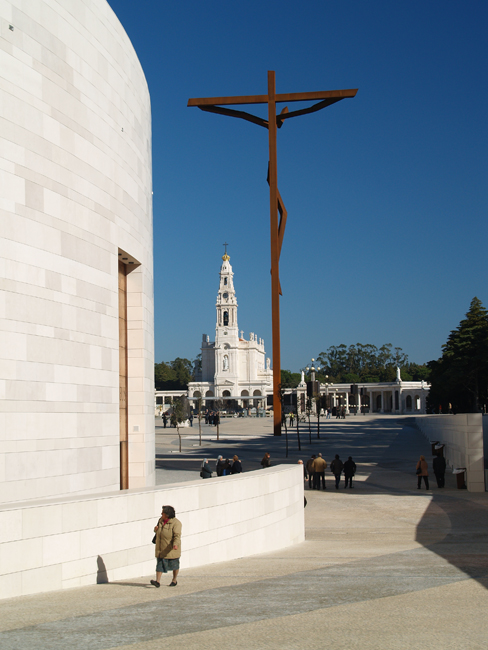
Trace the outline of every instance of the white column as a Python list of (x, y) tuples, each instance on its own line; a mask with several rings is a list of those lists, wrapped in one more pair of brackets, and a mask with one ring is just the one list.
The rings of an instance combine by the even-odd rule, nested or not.
[(346, 390), (345, 396), (346, 404), (346, 413), (349, 414), (349, 394)]
[(358, 391), (357, 398), (357, 413), (361, 414), (361, 396), (359, 392)]

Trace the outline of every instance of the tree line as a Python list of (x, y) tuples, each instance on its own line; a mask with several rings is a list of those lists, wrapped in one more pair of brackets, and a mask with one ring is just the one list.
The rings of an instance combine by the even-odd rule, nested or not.
[[(402, 381), (413, 381), (428, 380), (431, 370), (426, 364), (421, 365), (407, 361), (408, 357), (399, 346), (394, 348), (391, 343), (385, 344), (379, 348), (375, 345), (358, 343), (348, 346), (342, 344), (335, 346), (330, 346), (326, 351), (319, 354), (316, 360), (316, 367), (321, 369), (315, 373), (316, 380), (325, 383), (370, 383), (395, 381), (396, 375), (396, 367), (400, 368)], [(293, 373), (288, 370), (283, 370), (281, 376), (283, 385), (287, 387), (296, 387), (301, 379), (301, 373)]]
[(179, 357), (172, 361), (166, 362), (155, 363), (155, 386), (156, 390), (186, 390), (189, 382), (193, 380), (194, 362), (187, 359)]

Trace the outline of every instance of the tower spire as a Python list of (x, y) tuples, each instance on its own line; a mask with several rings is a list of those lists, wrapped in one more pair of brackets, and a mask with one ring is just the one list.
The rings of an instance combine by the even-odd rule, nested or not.
[(224, 243), (225, 251), (224, 256), (222, 256), (222, 258), (224, 262), (230, 260), (230, 256), (227, 253), (227, 249), (228, 243), (226, 242)]

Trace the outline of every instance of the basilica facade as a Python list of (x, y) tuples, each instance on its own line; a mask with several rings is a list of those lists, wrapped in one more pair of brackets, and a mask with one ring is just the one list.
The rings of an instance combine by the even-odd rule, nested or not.
[(230, 409), (266, 406), (266, 395), (272, 392), (272, 381), (273, 377), (269, 359), (265, 354), (264, 340), (251, 332), (247, 340), (242, 330), (239, 334), (237, 315), (237, 302), (233, 279), (233, 273), (229, 255), (226, 252), (222, 258), (219, 286), (216, 303), (216, 324), (215, 341), (210, 341), (209, 335), (203, 334), (201, 349), (201, 369), (197, 372), (195, 381), (188, 385), (188, 398), (194, 402), (200, 397), (206, 406), (211, 408), (215, 400), (223, 401), (223, 409)]

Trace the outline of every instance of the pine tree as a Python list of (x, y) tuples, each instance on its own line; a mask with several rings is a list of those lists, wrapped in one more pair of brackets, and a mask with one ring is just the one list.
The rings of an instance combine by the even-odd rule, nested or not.
[(450, 402), (455, 412), (478, 412), (487, 399), (488, 385), (488, 312), (476, 296), (471, 302), (469, 311), (456, 329), (452, 331), (443, 347), (442, 357), (437, 361), (430, 362), (429, 366), (432, 370), (431, 379), (432, 386), (429, 397), (429, 404), (436, 412), (441, 405), (443, 412), (447, 412)]

